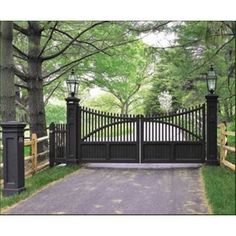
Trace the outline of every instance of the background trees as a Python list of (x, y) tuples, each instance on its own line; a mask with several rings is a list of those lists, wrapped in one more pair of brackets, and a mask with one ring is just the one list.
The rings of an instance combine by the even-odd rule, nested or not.
[[(79, 21), (81, 22), (30, 21), (28, 22), (1, 22), (1, 51), (1, 113), (3, 120), (16, 119), (26, 121), (29, 125), (32, 132), (36, 132), (40, 136), (45, 136), (47, 123), (53, 120), (63, 122), (65, 118), (64, 112), (65, 106), (64, 99), (67, 95), (65, 81), (73, 67), (79, 77), (80, 83), (79, 95), (81, 99), (81, 104), (98, 109), (120, 113), (150, 113), (154, 114), (162, 111), (158, 96), (164, 91), (168, 91), (172, 98), (172, 111), (204, 102), (204, 97), (206, 93), (205, 76), (210, 64), (214, 64), (218, 77), (217, 92), (220, 96), (219, 110), (220, 118), (228, 121), (232, 120), (235, 114), (235, 22), (106, 22)], [(152, 45), (146, 44), (144, 38), (150, 35), (154, 35)], [(90, 96), (94, 89), (98, 91), (97, 96)], [(163, 35), (168, 43), (162, 44)]]

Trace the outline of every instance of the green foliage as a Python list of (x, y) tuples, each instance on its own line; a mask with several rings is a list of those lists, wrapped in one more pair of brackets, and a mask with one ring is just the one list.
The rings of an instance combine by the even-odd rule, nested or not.
[[(175, 46), (164, 50), (156, 49), (156, 53), (159, 59), (156, 65), (156, 69), (151, 89), (144, 101), (145, 113), (151, 113), (160, 112), (160, 106), (157, 99), (158, 94), (165, 90), (169, 90), (174, 99), (173, 110), (183, 107), (189, 107), (204, 102), (206, 93), (205, 73), (207, 73), (210, 64), (214, 64), (215, 69), (218, 77), (217, 91), (216, 92), (219, 96), (219, 102), (220, 120), (232, 121), (235, 113), (235, 81), (234, 77), (235, 69), (235, 62), (233, 58), (235, 54), (235, 36), (227, 25), (225, 28), (225, 23), (219, 22), (182, 22), (181, 24), (177, 24), (169, 28), (170, 32), (175, 32), (176, 35)], [(231, 50), (231, 59), (227, 56)]]
[(3, 197), (2, 195), (2, 191), (0, 192), (1, 198), (1, 209), (7, 207), (8, 207), (30, 196), (34, 193), (39, 190), (46, 185), (52, 182), (62, 178), (71, 173), (81, 168), (77, 165), (71, 165), (69, 166), (54, 166), (56, 167), (46, 169), (38, 173), (27, 179), (26, 180), (26, 191), (22, 192), (21, 194), (10, 197)]
[[(143, 85), (149, 81), (150, 77), (148, 74), (150, 71), (150, 60), (147, 51), (147, 47), (141, 41), (137, 41), (126, 45), (109, 50), (106, 52), (110, 55), (99, 54), (95, 56), (94, 64), (92, 64), (93, 70), (92, 77), (88, 83), (92, 86), (96, 86), (111, 94), (116, 98), (115, 102), (119, 108), (121, 113), (127, 113), (130, 109), (131, 104), (139, 99), (137, 95)], [(114, 104), (114, 98), (113, 101)]]
[(214, 214), (236, 214), (235, 195), (235, 172), (230, 171), (225, 168), (213, 166), (205, 166), (202, 168), (202, 172), (203, 176), (208, 200), (212, 208)]
[(46, 107), (46, 116), (47, 126), (49, 126), (51, 122), (58, 123), (65, 123), (66, 121), (66, 104), (64, 105), (58, 105), (48, 104)]

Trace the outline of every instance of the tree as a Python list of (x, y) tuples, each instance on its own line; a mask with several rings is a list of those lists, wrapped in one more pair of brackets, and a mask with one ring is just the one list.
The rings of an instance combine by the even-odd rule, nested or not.
[(170, 93), (168, 92), (170, 91), (164, 91), (159, 94), (161, 95), (158, 95), (158, 99), (160, 104), (161, 109), (165, 112), (167, 112), (171, 111), (172, 107), (172, 97)]
[[(235, 104), (234, 100), (235, 94), (235, 81), (232, 76), (235, 72), (235, 60), (233, 60), (235, 53), (235, 22), (181, 22), (168, 27), (171, 32), (175, 32), (176, 38), (167, 48), (153, 48), (153, 52), (156, 52), (159, 58), (158, 65), (156, 66), (157, 70), (154, 77), (153, 86), (146, 100), (147, 108), (152, 109), (152, 101), (156, 98), (156, 94), (164, 90), (161, 84), (165, 84), (167, 88), (173, 95), (173, 106), (182, 107), (196, 105), (204, 102), (206, 93), (205, 74), (208, 71), (210, 64), (214, 64), (218, 77), (217, 95), (219, 94), (220, 103), (221, 119), (231, 120), (235, 111)], [(157, 104), (155, 109), (158, 109)]]
[(2, 120), (5, 121), (12, 121), (16, 120), (15, 99), (15, 94), (14, 75), (12, 70), (13, 60), (13, 51), (12, 47), (13, 33), (13, 27), (12, 22), (7, 21), (3, 21), (2, 23), (1, 21), (1, 61), (1, 83), (1, 110)]
[(148, 53), (147, 49), (143, 43), (138, 41), (131, 44), (127, 44), (121, 47), (108, 50), (108, 53), (112, 56), (108, 56), (100, 54), (95, 57), (95, 61), (91, 66), (90, 73), (86, 76), (90, 78), (87, 82), (90, 86), (96, 85), (105, 91), (113, 95), (116, 99), (116, 104), (120, 109), (121, 114), (127, 114), (129, 111), (131, 105), (140, 98), (137, 94), (140, 90), (142, 86), (146, 84), (149, 80), (152, 74), (152, 67)]
[[(64, 76), (74, 67), (82, 63), (87, 58), (99, 53), (106, 53), (105, 51), (110, 48), (126, 42), (127, 38), (122, 28), (114, 28), (114, 23), (104, 22), (41, 22), (14, 22), (14, 28), (16, 36), (13, 46), (14, 50), (15, 66), (14, 71), (20, 80), (18, 84), (19, 88), (28, 90), (28, 95), (27, 102), (29, 114), (31, 132), (37, 133), (38, 137), (46, 135), (46, 125), (44, 101), (48, 101), (48, 97), (44, 97), (43, 91), (44, 87), (50, 85)], [(102, 32), (97, 30), (98, 26), (107, 25)], [(23, 108), (25, 106), (18, 101)], [(112, 32), (116, 34), (114, 38)], [(50, 96), (53, 94), (49, 92)]]

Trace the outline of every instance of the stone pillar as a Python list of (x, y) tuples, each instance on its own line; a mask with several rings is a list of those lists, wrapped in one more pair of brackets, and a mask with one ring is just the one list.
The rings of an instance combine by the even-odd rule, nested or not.
[(75, 97), (69, 97), (66, 99), (67, 103), (67, 129), (66, 148), (66, 162), (67, 164), (72, 163), (78, 163), (78, 154), (79, 136), (80, 132), (79, 127), (79, 118), (80, 120), (79, 113), (80, 109), (79, 104), (79, 99)]
[(210, 95), (206, 95), (207, 111), (207, 134), (206, 132), (207, 138), (207, 150), (206, 163), (210, 165), (218, 165), (219, 163), (219, 161), (217, 157), (217, 110), (218, 96), (214, 94), (208, 94)]
[(9, 122), (5, 122), (1, 124), (3, 131), (3, 163), (4, 167), (3, 171), (4, 179), (3, 196), (10, 196), (22, 192), (25, 188), (25, 182), (24, 159), (24, 129), (26, 125), (25, 123), (15, 122), (14, 120)]

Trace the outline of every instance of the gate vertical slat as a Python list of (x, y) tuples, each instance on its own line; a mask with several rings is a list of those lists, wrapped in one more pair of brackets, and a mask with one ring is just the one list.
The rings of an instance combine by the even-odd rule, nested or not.
[(82, 136), (83, 138), (85, 134), (84, 123), (85, 125), (85, 120), (84, 111), (83, 107), (81, 107), (81, 122), (82, 120), (81, 129)]
[[(111, 119), (110, 115), (112, 114), (108, 113), (107, 116), (107, 124), (110, 124), (111, 123)], [(110, 126), (107, 127), (108, 131), (108, 141), (112, 141), (112, 139), (110, 137)]]
[[(87, 112), (88, 110), (88, 133), (92, 132), (91, 131), (90, 127), (91, 125), (91, 119), (90, 108), (88, 108)], [(90, 135), (87, 139), (89, 142), (91, 139)]]
[(126, 124), (125, 126), (126, 122), (125, 117), (127, 115), (123, 114), (123, 120), (122, 118), (123, 128), (123, 132), (122, 136), (123, 138), (123, 142), (125, 142), (126, 128)]
[(173, 126), (174, 134), (174, 141), (176, 141), (176, 114), (174, 111), (173, 123), (174, 121), (174, 128)]
[[(96, 115), (97, 117), (96, 122), (97, 120), (96, 129), (99, 129), (100, 126), (100, 113), (98, 110), (96, 111), (97, 115)], [(97, 140), (95, 141), (99, 141), (100, 139), (100, 130), (99, 130), (95, 133), (97, 134)]]
[(62, 124), (59, 124), (59, 133), (60, 131), (59, 135), (60, 139), (59, 137), (60, 143), (60, 159), (63, 155), (62, 150), (63, 145), (62, 140)]
[(167, 116), (168, 116), (167, 120), (168, 126), (168, 141), (172, 140), (171, 139), (170, 126), (170, 115), (172, 114), (168, 113)]
[(155, 141), (155, 123), (153, 115), (151, 115), (151, 119), (152, 129), (152, 141)]
[[(187, 110), (187, 114), (186, 112), (187, 120), (187, 128), (185, 128), (189, 131), (190, 131), (190, 124), (189, 117), (190, 119), (189, 113), (190, 115), (189, 110), (188, 108)], [(190, 134), (190, 133), (191, 132), (187, 132), (188, 136), (188, 141), (191, 141), (190, 137), (191, 139)]]
[[(115, 129), (114, 125), (111, 125), (111, 133), (113, 143), (115, 140), (115, 136), (114, 131), (115, 130), (114, 127)], [(113, 118), (114, 114), (112, 112), (111, 115), (111, 124), (114, 123), (114, 116)]]
[[(182, 137), (181, 133), (179, 132), (182, 132), (180, 128), (178, 128), (178, 141), (181, 141)], [(178, 114), (177, 119), (178, 117), (178, 126), (181, 127), (182, 127), (181, 122), (181, 115)]]
[(121, 126), (120, 122), (122, 121), (120, 117), (120, 114), (116, 114), (118, 123), (117, 125), (117, 129), (118, 141), (121, 142), (122, 136), (121, 138), (121, 133), (120, 130), (121, 132), (121, 127), (119, 126)]
[[(95, 117), (94, 122), (95, 122), (94, 125), (95, 131), (97, 128), (97, 123), (98, 125), (97, 117), (98, 119), (97, 110), (94, 109), (94, 119)], [(94, 134), (95, 137), (94, 138), (95, 140), (93, 141), (97, 142), (97, 137), (98, 135), (96, 131)]]
[[(104, 125), (104, 115), (103, 117), (104, 113), (102, 110), (101, 115), (101, 127), (105, 126)], [(102, 128), (101, 133), (101, 137), (102, 135), (101, 140), (102, 141), (104, 141), (104, 128)]]
[[(196, 135), (198, 135), (198, 129), (197, 122), (197, 118), (198, 106), (194, 107), (196, 108), (196, 111), (194, 113), (194, 120), (195, 118), (194, 126)], [(195, 141), (197, 141), (197, 139), (195, 136)]]
[(206, 131), (205, 126), (205, 119), (206, 121), (205, 116), (205, 104), (203, 104), (201, 109), (202, 111), (203, 126), (202, 131), (202, 139), (205, 144), (205, 137), (206, 139), (205, 134)]
[(60, 129), (60, 124), (57, 125), (58, 135), (57, 134), (58, 138), (58, 145), (59, 147), (58, 154), (61, 159), (61, 147), (60, 149), (61, 145), (61, 140), (60, 142), (61, 138)]
[(200, 123), (200, 109), (201, 111), (200, 106), (198, 106), (198, 109), (196, 113), (197, 119), (197, 127), (196, 125), (197, 131), (197, 135), (200, 136), (201, 136)]
[[(135, 141), (136, 130), (135, 123), (135, 122), (132, 123), (133, 137), (133, 141)], [(133, 115), (133, 120), (135, 120), (135, 115)]]
[(115, 113), (116, 119), (116, 124), (117, 122), (116, 127), (116, 140), (118, 143), (120, 138), (119, 135), (119, 117), (117, 113)]
[[(193, 131), (192, 126), (192, 115), (193, 113), (189, 111), (189, 127), (190, 125), (189, 129), (192, 134), (192, 129)], [(191, 133), (190, 136), (190, 140), (193, 141), (193, 138)], [(192, 109), (194, 109), (193, 106)]]
[[(188, 139), (187, 135), (188, 135), (186, 131), (187, 129), (187, 115), (188, 114), (184, 113), (184, 123), (185, 133), (184, 131), (185, 135), (185, 140), (188, 141)], [(187, 110), (188, 109), (185, 109), (185, 113)]]
[(167, 116), (166, 112), (164, 116), (164, 120), (165, 134), (165, 141), (167, 141), (167, 124), (166, 126), (167, 121), (167, 117), (165, 116)]
[(88, 122), (89, 124), (88, 120), (88, 116), (87, 107), (85, 111), (85, 115), (86, 119), (85, 117), (86, 123), (85, 122), (86, 132), (86, 136), (87, 136), (89, 132), (88, 131)]
[[(113, 133), (115, 141), (117, 142), (117, 138), (118, 139), (116, 131), (117, 131), (117, 127), (116, 126), (118, 125), (113, 125), (114, 131), (114, 135)], [(114, 116), (113, 122), (116, 123), (117, 120), (116, 115), (115, 113), (113, 114)]]
[[(122, 124), (123, 123), (119, 123), (118, 127), (119, 139), (120, 143), (122, 140)], [(121, 116), (119, 113), (118, 115), (119, 119), (118, 117), (119, 121), (120, 122), (122, 122)]]
[(153, 123), (154, 129), (153, 127), (154, 131), (154, 140), (152, 141), (156, 141), (156, 120), (153, 116)]
[[(105, 128), (104, 131), (104, 140), (107, 141), (107, 128)], [(104, 111), (104, 124), (106, 127), (107, 123), (106, 113)]]
[(132, 122), (132, 116), (130, 113), (130, 141), (133, 141), (133, 135)]

